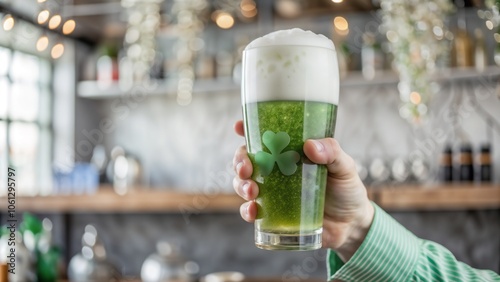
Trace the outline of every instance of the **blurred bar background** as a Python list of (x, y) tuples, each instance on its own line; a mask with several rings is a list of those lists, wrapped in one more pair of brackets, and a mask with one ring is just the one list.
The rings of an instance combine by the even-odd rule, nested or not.
[[(10, 0), (0, 0), (0, 203), (3, 226), (9, 217), (7, 192), (8, 168), (15, 168), (16, 194), (16, 216), (26, 252), (17, 253), (31, 262), (17, 266), (23, 274), (11, 281), (51, 280), (96, 281), (98, 272), (127, 281), (174, 281), (174, 268), (186, 274), (177, 281), (194, 281), (214, 272), (235, 271), (260, 281), (320, 281), (326, 277), (325, 252), (268, 252), (253, 246), (253, 226), (242, 221), (238, 212), (241, 201), (232, 190), (232, 155), (245, 141), (233, 133), (233, 123), (242, 118), (240, 92), (242, 50), (252, 40), (274, 30), (298, 27), (322, 34), (335, 41), (340, 65), (341, 94), (335, 137), (355, 161), (372, 199), (418, 236), (438, 242), (451, 250), (458, 259), (475, 267), (500, 271), (500, 60), (499, 5), (497, 1), (424, 1), (416, 3), (399, 0), (186, 0)], [(231, 280), (209, 280), (204, 281), (243, 281), (237, 275)]]

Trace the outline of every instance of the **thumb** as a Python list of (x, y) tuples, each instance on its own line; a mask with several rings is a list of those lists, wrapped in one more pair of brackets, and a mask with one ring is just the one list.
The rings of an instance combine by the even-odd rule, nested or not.
[(314, 140), (310, 139), (305, 142), (303, 149), (305, 154), (313, 163), (327, 165), (329, 175), (335, 178), (342, 179), (348, 179), (356, 176), (357, 172), (354, 160), (344, 152), (337, 141), (332, 138), (325, 138)]

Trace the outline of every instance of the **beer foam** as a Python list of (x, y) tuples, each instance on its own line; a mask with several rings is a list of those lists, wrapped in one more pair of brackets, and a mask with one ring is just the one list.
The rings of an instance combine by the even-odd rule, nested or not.
[(245, 50), (260, 47), (282, 45), (309, 46), (327, 48), (335, 50), (333, 42), (323, 35), (314, 33), (310, 31), (305, 31), (298, 28), (292, 29), (275, 31), (254, 40), (246, 46)]
[(330, 103), (338, 105), (339, 91), (339, 73), (335, 48), (331, 40), (322, 35), (318, 35), (310, 31), (296, 29), (276, 31), (254, 40), (246, 47), (243, 56), (242, 104), (249, 103), (267, 101), (294, 100), (300, 101), (304, 100)]

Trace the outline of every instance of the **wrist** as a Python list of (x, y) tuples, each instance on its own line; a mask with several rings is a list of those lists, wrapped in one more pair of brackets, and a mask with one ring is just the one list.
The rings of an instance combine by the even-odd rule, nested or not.
[(368, 199), (361, 209), (357, 219), (353, 221), (350, 225), (348, 229), (347, 235), (343, 243), (339, 247), (334, 249), (334, 250), (342, 261), (347, 262), (351, 258), (361, 245), (366, 237), (373, 221), (374, 215), (374, 207)]

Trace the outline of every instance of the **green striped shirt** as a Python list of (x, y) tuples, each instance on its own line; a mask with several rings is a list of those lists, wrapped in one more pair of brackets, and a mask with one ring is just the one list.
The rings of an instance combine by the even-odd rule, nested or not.
[(350, 260), (345, 263), (332, 251), (328, 251), (328, 276), (330, 280), (370, 282), (375, 281), (465, 281), (500, 281), (500, 276), (489, 270), (478, 270), (456, 260), (452, 253), (444, 247), (434, 242), (419, 239), (374, 203), (375, 213), (372, 225), (364, 241)]

